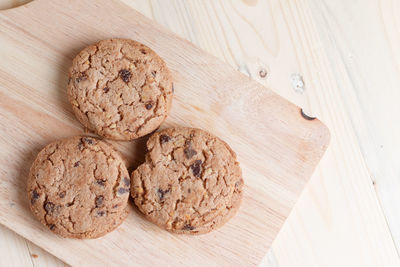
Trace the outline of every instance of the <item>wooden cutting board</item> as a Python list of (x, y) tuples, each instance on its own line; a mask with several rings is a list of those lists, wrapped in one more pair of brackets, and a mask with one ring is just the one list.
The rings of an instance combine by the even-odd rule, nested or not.
[[(37, 0), (18, 8), (0, 12), (0, 222), (70, 264), (78, 266), (179, 265), (257, 265), (263, 258), (287, 217), (329, 142), (329, 130), (317, 119), (311, 120), (301, 114), (301, 109), (217, 59), (163, 28), (117, 0)], [(74, 117), (66, 96), (67, 72), (73, 57), (84, 47), (99, 40), (112, 37), (129, 38), (142, 42), (156, 51), (166, 62), (174, 76), (175, 96), (171, 114), (162, 127), (177, 125), (190, 126), (206, 129), (227, 141), (237, 153), (242, 167), (246, 187), (243, 202), (238, 214), (221, 229), (202, 236), (188, 236), (171, 234), (146, 221), (131, 203), (131, 212), (127, 220), (115, 231), (102, 238), (94, 240), (80, 240), (64, 239), (54, 235), (34, 219), (30, 212), (25, 191), (27, 173), (38, 151), (51, 141), (84, 132), (82, 127)], [(143, 161), (146, 138), (131, 142), (111, 142), (128, 158), (128, 166), (131, 171)]]

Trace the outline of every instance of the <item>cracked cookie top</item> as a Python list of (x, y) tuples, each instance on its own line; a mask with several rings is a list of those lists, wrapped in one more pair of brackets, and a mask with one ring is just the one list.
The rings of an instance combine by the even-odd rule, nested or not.
[(132, 183), (131, 194), (137, 207), (149, 220), (170, 231), (177, 233), (199, 234), (208, 232), (222, 225), (234, 215), (239, 207), (244, 186), (240, 167), (235, 154), (225, 142), (209, 133), (199, 129), (187, 128), (169, 128), (153, 134), (147, 142), (147, 148), (146, 161), (135, 170), (131, 176)]
[(173, 91), (172, 78), (163, 60), (152, 50), (146, 46), (135, 41), (126, 39), (110, 39), (101, 41), (82, 50), (74, 59), (69, 74), (68, 97), (77, 118), (85, 127), (103, 137), (118, 140), (131, 140), (147, 134), (157, 129), (167, 116), (171, 105)]
[(77, 238), (97, 238), (111, 231), (121, 224), (128, 214), (127, 205), (129, 195), (130, 181), (128, 172), (119, 154), (109, 145), (103, 141), (90, 137), (79, 136), (53, 142), (40, 151), (30, 170), (27, 185), (28, 196), (31, 209), (40, 222), (47, 226), (51, 231), (64, 237)]

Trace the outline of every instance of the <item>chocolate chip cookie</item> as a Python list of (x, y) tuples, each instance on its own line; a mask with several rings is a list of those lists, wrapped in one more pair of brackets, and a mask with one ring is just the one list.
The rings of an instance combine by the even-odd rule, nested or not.
[(146, 46), (133, 40), (123, 39), (107, 39), (83, 49), (75, 58), (70, 69), (68, 88), (68, 97), (77, 118), (85, 127), (103, 137), (118, 140), (131, 140), (147, 134), (157, 129), (167, 116), (171, 106), (173, 85), (171, 75), (164, 62), (155, 52)]
[(240, 205), (244, 185), (240, 168), (235, 154), (225, 142), (209, 133), (199, 129), (187, 128), (169, 128), (156, 133), (151, 136), (147, 143), (148, 152), (146, 156), (146, 161), (131, 174), (131, 194), (139, 210), (152, 222), (170, 231), (177, 233), (199, 234), (208, 232), (221, 226), (235, 214)]
[(27, 184), (27, 188), (30, 206), (33, 213), (41, 223), (45, 225), (52, 231), (60, 236), (80, 239), (87, 238), (96, 238), (102, 236), (111, 231), (121, 224), (128, 215), (127, 203), (129, 195), (130, 181), (128, 172), (120, 155), (109, 145), (103, 141), (90, 137), (79, 136), (53, 142), (40, 151), (30, 170)]

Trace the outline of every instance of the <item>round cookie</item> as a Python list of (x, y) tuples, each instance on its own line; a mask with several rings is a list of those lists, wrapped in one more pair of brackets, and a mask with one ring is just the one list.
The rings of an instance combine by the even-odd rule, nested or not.
[(226, 143), (213, 135), (200, 129), (188, 128), (169, 128), (156, 133), (151, 136), (147, 143), (146, 161), (131, 174), (131, 194), (137, 207), (152, 222), (172, 232), (178, 233), (199, 234), (208, 232), (221, 226), (235, 214), (240, 205), (244, 185), (239, 164), (236, 160), (236, 155)]
[(116, 140), (131, 140), (147, 134), (157, 129), (167, 116), (170, 110), (173, 92), (173, 87), (171, 75), (164, 62), (155, 52), (146, 46), (133, 40), (123, 39), (107, 39), (83, 49), (74, 59), (69, 74), (69, 80), (67, 92), (75, 114), (78, 119), (85, 127), (101, 136)]
[(128, 172), (120, 155), (109, 145), (103, 141), (90, 137), (78, 136), (57, 141), (50, 144), (40, 151), (31, 167), (27, 183), (27, 189), (31, 210), (38, 220), (52, 231), (60, 236), (79, 239), (100, 237), (113, 230), (124, 221), (128, 214), (128, 203), (130, 183)]

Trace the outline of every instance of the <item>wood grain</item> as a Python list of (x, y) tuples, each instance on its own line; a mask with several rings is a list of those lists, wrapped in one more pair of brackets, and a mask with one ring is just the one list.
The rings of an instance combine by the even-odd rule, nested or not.
[(400, 211), (397, 206), (400, 201), (400, 137), (400, 107), (398, 103), (400, 99), (400, 54), (398, 48), (400, 44), (400, 20), (400, 1), (384, 1), (370, 0), (351, 6), (351, 10), (363, 10), (357, 17), (353, 17), (351, 11), (345, 8), (345, 1), (324, 1), (311, 1), (313, 14), (317, 23), (319, 32), (327, 52), (329, 63), (332, 67), (334, 76), (339, 84), (340, 94), (344, 101), (346, 115), (350, 118), (351, 125), (357, 135), (357, 142), (360, 146), (363, 158), (368, 167), (370, 182), (373, 186), (377, 194), (398, 251), (400, 250)]
[[(299, 108), (186, 41), (168, 32), (118, 1), (50, 1), (40, 0), (21, 7), (0, 13), (0, 38), (2, 45), (0, 71), (1, 143), (2, 147), (0, 169), (4, 178), (0, 184), (0, 207), (1, 211), (0, 222), (48, 250), (67, 262), (75, 265), (122, 264), (136, 263), (149, 265), (165, 262), (201, 265), (205, 257), (215, 264), (258, 264), (264, 256), (290, 211), (326, 147), (329, 137), (328, 129), (317, 120), (306, 120), (301, 116)], [(193, 237), (172, 235), (147, 222), (135, 210), (118, 230), (101, 239), (85, 241), (62, 239), (53, 235), (32, 218), (24, 194), (25, 180), (29, 166), (38, 150), (47, 143), (59, 138), (79, 133), (81, 127), (73, 116), (65, 96), (66, 74), (72, 58), (83, 47), (98, 40), (110, 37), (132, 38), (148, 45), (164, 58), (171, 70), (175, 79), (176, 98), (171, 114), (163, 127), (174, 125), (189, 125), (207, 129), (226, 140), (237, 153), (244, 173), (246, 188), (243, 207), (235, 218), (220, 230), (204, 236)], [(134, 168), (144, 158), (141, 152), (145, 139), (136, 142), (114, 143), (129, 159), (130, 167)], [(98, 17), (102, 17), (102, 28), (98, 27)], [(6, 164), (6, 160), (11, 154), (13, 161)]]

